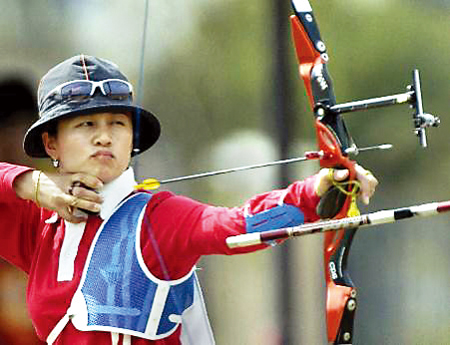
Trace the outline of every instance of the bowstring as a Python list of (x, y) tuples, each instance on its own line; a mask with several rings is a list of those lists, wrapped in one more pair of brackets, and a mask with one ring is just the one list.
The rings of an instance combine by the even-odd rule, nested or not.
[[(145, 55), (147, 35), (147, 30), (149, 19), (149, 0), (145, 0), (144, 18), (140, 52), (139, 70), (138, 89), (136, 99), (136, 104), (138, 108), (136, 114), (135, 125), (137, 129), (134, 134), (134, 146), (133, 151), (137, 154), (133, 163), (133, 168), (136, 176), (139, 176), (138, 172), (139, 166), (139, 155), (140, 131), (141, 113), (140, 109), (143, 102), (143, 91), (145, 67)], [(143, 216), (149, 230), (149, 235), (150, 241), (163, 275), (163, 278), (167, 281), (171, 281), (169, 271), (154, 234), (152, 226), (146, 216)], [(191, 335), (189, 332), (189, 328), (185, 324), (184, 331), (186, 333), (188, 344), (193, 344)], [(180, 317), (182, 317), (181, 312), (181, 305), (178, 297), (175, 293), (173, 297), (177, 308), (180, 312)], [(183, 330), (183, 323), (181, 323), (181, 326)]]
[(149, 0), (145, 0), (144, 19), (142, 33), (141, 45), (140, 52), (139, 71), (138, 88), (136, 100), (136, 104), (138, 108), (136, 114), (135, 125), (137, 129), (134, 134), (134, 146), (133, 151), (137, 154), (134, 160), (133, 168), (137, 176), (139, 176), (138, 172), (139, 164), (139, 157), (140, 131), (141, 113), (140, 108), (142, 107), (143, 99), (143, 94), (145, 62), (145, 53), (147, 34), (147, 30), (149, 19)]

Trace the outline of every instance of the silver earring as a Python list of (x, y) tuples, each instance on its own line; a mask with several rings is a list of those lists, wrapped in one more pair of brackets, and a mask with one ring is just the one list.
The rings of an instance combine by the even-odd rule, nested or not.
[(54, 168), (59, 168), (60, 166), (60, 161), (57, 159), (52, 159), (52, 163)]

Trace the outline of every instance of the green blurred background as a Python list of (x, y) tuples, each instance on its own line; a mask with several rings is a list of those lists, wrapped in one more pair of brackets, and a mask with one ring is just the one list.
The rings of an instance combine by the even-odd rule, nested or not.
[[(164, 178), (302, 155), (304, 151), (316, 149), (312, 118), (289, 35), (289, 7), (280, 0), (178, 0), (150, 1), (145, 48), (144, 79), (140, 102), (155, 112), (162, 122), (163, 134), (158, 144), (135, 161), (138, 176)], [(450, 123), (447, 119), (450, 93), (450, 0), (356, 0), (336, 1), (310, 0), (330, 57), (329, 65), (338, 103), (404, 92), (416, 67), (420, 70), (425, 111), (441, 116), (441, 127), (428, 130), (428, 149), (421, 148), (413, 132), (412, 111), (406, 105), (345, 115), (347, 124), (359, 147), (388, 142), (395, 146), (391, 151), (362, 154), (356, 159), (378, 177), (380, 185), (369, 207), (361, 207), (362, 212), (432, 201), (449, 199), (450, 156), (448, 138)], [(355, 239), (349, 261), (349, 270), (358, 290), (359, 306), (355, 322), (354, 344), (450, 344), (450, 292), (448, 215), (359, 231)], [(318, 235), (294, 240), (272, 250), (239, 257), (206, 257), (200, 263), (200, 276), (218, 344), (287, 344), (282, 334), (288, 330), (292, 344), (326, 344), (322, 250), (322, 237)], [(19, 80), (35, 94), (40, 77), (53, 65), (77, 53), (100, 56), (116, 62), (138, 88), (140, 81), (140, 64), (145, 1), (89, 0), (56, 0), (50, 1), (0, 0), (0, 80)], [(255, 193), (281, 187), (278, 167), (164, 186), (168, 189), (215, 205), (236, 206)], [(23, 276), (12, 272), (5, 264), (0, 273), (0, 323), (10, 330), (29, 327), (23, 303)], [(3, 115), (1, 159), (44, 167), (48, 162), (26, 159), (20, 151), (13, 151), (20, 143), (26, 128), (37, 114), (29, 109), (28, 116), (11, 125), (11, 112)], [(280, 157), (277, 141), (277, 117), (280, 111), (287, 111), (294, 115), (287, 125), (293, 135), (286, 157)], [(287, 46), (282, 52), (288, 74), (282, 85), (275, 81), (277, 42), (280, 38)], [(316, 161), (292, 166), (288, 172), (291, 180), (305, 178), (319, 169)], [(281, 307), (283, 271), (290, 272), (288, 292), (293, 296), (288, 309)], [(284, 94), (289, 109), (279, 110), (274, 95), (281, 89), (290, 91)], [(281, 253), (286, 249), (291, 253), (288, 263), (280, 265)], [(283, 24), (282, 38), (275, 35), (279, 15)], [(3, 344), (22, 344), (17, 337), (12, 340), (0, 340)]]

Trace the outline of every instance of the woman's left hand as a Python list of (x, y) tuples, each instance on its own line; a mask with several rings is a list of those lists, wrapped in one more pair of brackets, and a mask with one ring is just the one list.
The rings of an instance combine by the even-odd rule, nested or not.
[[(364, 169), (364, 168), (356, 163), (355, 168), (356, 174), (356, 178), (360, 184), (360, 190), (358, 194), (359, 197), (364, 204), (369, 204), (370, 199), (373, 195), (378, 184), (378, 181), (369, 170)], [(349, 171), (346, 169), (333, 169), (333, 175), (330, 174), (330, 169), (326, 168), (321, 169), (317, 175), (315, 186), (315, 190), (318, 196), (322, 196), (329, 188), (333, 186), (333, 180), (337, 182), (341, 182), (346, 180), (349, 175)]]

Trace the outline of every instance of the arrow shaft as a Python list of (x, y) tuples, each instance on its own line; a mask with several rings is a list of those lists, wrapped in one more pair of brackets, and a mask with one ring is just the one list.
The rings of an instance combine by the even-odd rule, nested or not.
[[(323, 151), (307, 151), (303, 157), (299, 157), (280, 160), (269, 162), (250, 165), (207, 172), (198, 173), (184, 176), (166, 179), (159, 181), (159, 184), (165, 184), (184, 181), (214, 176), (231, 173), (255, 169), (274, 166), (299, 162), (310, 160), (319, 159), (323, 157)], [(348, 149), (345, 154), (357, 154), (363, 152), (374, 150), (384, 150), (391, 149), (393, 145), (387, 144), (378, 145), (361, 148)]]
[(280, 165), (293, 163), (320, 158), (321, 153), (317, 152), (308, 152), (305, 156), (301, 157), (292, 158), (263, 163), (232, 168), (225, 169), (208, 172), (199, 173), (185, 176), (167, 179), (161, 180), (159, 184), (164, 184), (190, 180), (207, 177), (214, 176), (236, 172), (255, 169), (260, 168)]
[(363, 215), (333, 220), (322, 221), (291, 227), (278, 229), (255, 233), (244, 234), (227, 238), (227, 244), (230, 248), (250, 246), (277, 240), (317, 233), (321, 233), (330, 231), (334, 231), (345, 228), (351, 228), (358, 227), (360, 228), (383, 224), (392, 223), (400, 220), (412, 218), (417, 216), (424, 217), (433, 216), (442, 213), (450, 211), (450, 199), (449, 201), (429, 203), (407, 207), (389, 210), (383, 210)]

